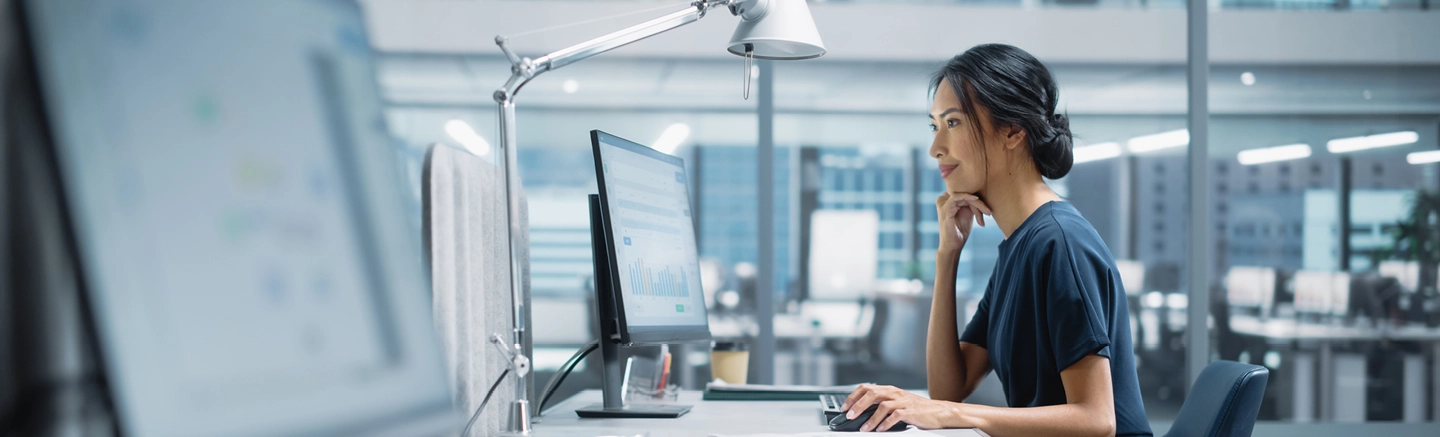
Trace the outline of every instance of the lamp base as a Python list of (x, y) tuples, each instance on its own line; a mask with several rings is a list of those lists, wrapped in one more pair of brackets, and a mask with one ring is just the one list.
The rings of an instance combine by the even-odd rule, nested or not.
[(512, 402), (510, 413), (510, 421), (508, 429), (505, 434), (509, 436), (521, 436), (530, 435), (532, 430), (531, 425), (529, 405), (527, 400), (522, 399)]
[(575, 410), (578, 416), (584, 418), (677, 418), (687, 413), (692, 409), (692, 405), (675, 405), (647, 404), (629, 405), (619, 408), (605, 408), (603, 404), (599, 403)]

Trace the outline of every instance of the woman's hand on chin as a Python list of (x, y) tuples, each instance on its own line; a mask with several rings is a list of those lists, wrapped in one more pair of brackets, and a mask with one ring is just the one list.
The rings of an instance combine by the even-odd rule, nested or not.
[(947, 192), (938, 197), (936, 203), (940, 238), (939, 249), (941, 253), (958, 253), (969, 239), (973, 225), (977, 219), (981, 226), (985, 226), (984, 215), (993, 215), (987, 205), (974, 194), (966, 193), (953, 193)]
[(922, 429), (936, 429), (945, 428), (955, 414), (957, 404), (929, 399), (892, 386), (862, 384), (848, 397), (842, 408), (847, 418), (852, 419), (868, 409), (870, 405), (879, 404), (876, 411), (866, 423), (859, 429), (863, 432), (887, 430), (902, 421)]

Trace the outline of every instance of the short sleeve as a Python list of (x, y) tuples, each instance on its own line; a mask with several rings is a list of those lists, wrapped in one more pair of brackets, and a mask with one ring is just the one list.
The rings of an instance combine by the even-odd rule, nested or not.
[(1113, 296), (1113, 290), (1103, 290), (1105, 283), (1099, 279), (1099, 272), (1109, 268), (1085, 257), (1084, 253), (1071, 246), (1062, 238), (1055, 243), (1049, 256), (1047, 273), (1044, 285), (1046, 311), (1049, 321), (1049, 334), (1056, 369), (1063, 371), (1087, 356), (1094, 354), (1110, 358), (1110, 343), (1102, 296)]
[(989, 317), (990, 297), (993, 286), (993, 277), (985, 292), (977, 305), (977, 309), (966, 326), (958, 341), (975, 344), (983, 348), (988, 349), (987, 341), (989, 330)]

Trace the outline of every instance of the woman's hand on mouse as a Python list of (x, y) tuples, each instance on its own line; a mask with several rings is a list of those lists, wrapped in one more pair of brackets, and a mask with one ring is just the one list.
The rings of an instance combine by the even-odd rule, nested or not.
[(840, 409), (845, 412), (847, 419), (853, 419), (872, 405), (878, 403), (877, 410), (860, 429), (861, 432), (888, 430), (899, 422), (904, 422), (922, 429), (935, 429), (944, 428), (945, 418), (952, 414), (954, 403), (932, 400), (895, 387), (869, 384), (862, 384), (849, 395)]
[(969, 238), (973, 224), (978, 220), (981, 227), (985, 225), (984, 215), (993, 215), (987, 205), (974, 194), (962, 193), (951, 193), (947, 192), (937, 198), (936, 203), (940, 237), (939, 249), (941, 253), (956, 253), (960, 251)]

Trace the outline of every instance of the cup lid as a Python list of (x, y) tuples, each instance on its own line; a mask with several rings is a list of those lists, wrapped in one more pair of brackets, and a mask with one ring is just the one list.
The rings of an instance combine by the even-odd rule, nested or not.
[(748, 351), (749, 347), (748, 343), (741, 341), (717, 341), (713, 343), (712, 350), (715, 351)]

